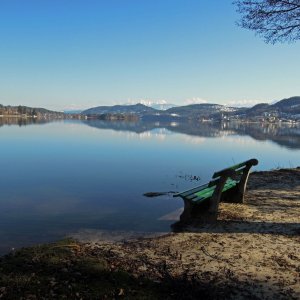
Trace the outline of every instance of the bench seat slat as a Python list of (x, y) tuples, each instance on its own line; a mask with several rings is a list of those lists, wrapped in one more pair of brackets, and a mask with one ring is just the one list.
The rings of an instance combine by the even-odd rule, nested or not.
[[(201, 202), (206, 199), (210, 198), (213, 194), (215, 188), (209, 190), (208, 189), (203, 191), (204, 192), (199, 192), (195, 194), (197, 196), (189, 200), (192, 200), (192, 202), (197, 202), (197, 203)], [(232, 178), (229, 182), (227, 181), (223, 188), (222, 192), (224, 192), (234, 187), (238, 184), (238, 181), (232, 180)]]
[[(216, 187), (214, 184), (214, 186), (205, 188), (200, 191), (197, 191), (190, 194), (186, 196), (182, 195), (179, 195), (183, 198), (189, 200), (193, 202), (200, 202), (203, 200), (210, 198), (213, 194), (214, 191)], [(229, 178), (225, 184), (223, 189), (222, 192), (224, 192), (232, 188), (238, 184), (238, 181)]]
[[(209, 182), (208, 185), (209, 187), (216, 186), (219, 182), (220, 178), (216, 179), (215, 179)], [(229, 177), (226, 182), (227, 184), (233, 181), (233, 182), (238, 183), (239, 181), (240, 180), (235, 180)]]
[(235, 187), (238, 183), (237, 181), (232, 181), (227, 184), (226, 183), (223, 189), (222, 192), (224, 192), (231, 188)]
[(198, 197), (194, 198), (192, 202), (195, 203), (199, 204), (200, 203), (208, 199), (210, 197)]
[(197, 196), (193, 199), (192, 200), (193, 203), (200, 202), (203, 200), (205, 200), (209, 198), (213, 195), (214, 190), (213, 190), (211, 191), (210, 191), (206, 193), (201, 195), (201, 194)]
[[(200, 202), (211, 197), (212, 196), (218, 182), (218, 180), (215, 180), (207, 184), (202, 185), (181, 193), (176, 194), (173, 196), (179, 196), (182, 198), (189, 200), (193, 202)], [(231, 178), (228, 178), (226, 182), (222, 191), (223, 192), (224, 192), (238, 184), (238, 181)], [(211, 187), (210, 184), (214, 184)]]
[(175, 194), (174, 193), (174, 197), (187, 197), (187, 196), (192, 194), (196, 192), (206, 188), (207, 186), (208, 188), (208, 183), (200, 186), (198, 186), (196, 187), (182, 192)]
[(214, 191), (216, 186), (214, 186), (209, 188), (208, 188), (202, 191), (196, 193), (194, 194), (198, 197), (203, 197), (208, 194), (211, 194), (211, 196)]
[(198, 191), (194, 193), (193, 192), (194, 197), (190, 197), (193, 195), (191, 195), (185, 198), (190, 199), (191, 199), (195, 197), (198, 197), (204, 195), (208, 193), (213, 193), (215, 189), (215, 186), (211, 187), (208, 187), (200, 191)]

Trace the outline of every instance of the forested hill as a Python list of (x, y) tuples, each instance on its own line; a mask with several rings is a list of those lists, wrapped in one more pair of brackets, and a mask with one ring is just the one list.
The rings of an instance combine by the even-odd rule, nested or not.
[(158, 110), (141, 104), (131, 105), (103, 106), (88, 109), (82, 112), (83, 115), (92, 116), (119, 114), (129, 114), (138, 116), (140, 118), (150, 120), (166, 120), (171, 118), (194, 119), (205, 120), (209, 119), (214, 120), (220, 120), (225, 117), (227, 119), (237, 119), (254, 120), (270, 118), (276, 120), (300, 120), (300, 96), (296, 96), (291, 98), (283, 99), (272, 104), (264, 103), (258, 104), (250, 108), (248, 107), (232, 107), (224, 105), (207, 103), (173, 107), (165, 110)]
[(100, 106), (88, 109), (81, 113), (87, 115), (92, 114), (98, 115), (105, 114), (139, 114), (137, 115), (154, 114), (160, 111), (158, 110), (153, 108), (139, 103), (138, 104), (132, 105), (124, 105), (104, 106)]
[(17, 116), (26, 117), (49, 118), (100, 118), (104, 120), (133, 120), (138, 119), (164, 121), (176, 119), (212, 120), (232, 119), (247, 120), (287, 120), (293, 120), (300, 121), (300, 97), (296, 96), (278, 101), (272, 104), (264, 103), (258, 104), (250, 108), (246, 107), (231, 107), (224, 105), (207, 103), (173, 107), (165, 110), (160, 110), (149, 107), (142, 104), (128, 105), (102, 106), (91, 108), (84, 111), (79, 114), (65, 114), (62, 112), (53, 111), (42, 108), (36, 108), (24, 106), (4, 106), (0, 104), (0, 116)]
[(65, 117), (63, 112), (58, 112), (49, 110), (42, 108), (38, 108), (23, 106), (5, 106), (1, 104), (0, 105), (0, 116), (14, 116), (35, 117), (46, 117), (57, 118), (61, 118)]

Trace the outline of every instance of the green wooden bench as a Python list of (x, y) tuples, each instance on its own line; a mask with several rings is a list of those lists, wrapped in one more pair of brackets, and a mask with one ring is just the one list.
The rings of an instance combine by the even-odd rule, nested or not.
[(258, 164), (258, 159), (251, 159), (246, 161), (222, 170), (214, 173), (211, 181), (206, 184), (175, 194), (174, 197), (181, 197), (184, 201), (184, 210), (180, 218), (181, 223), (208, 222), (212, 222), (216, 221), (218, 213), (218, 207), (220, 202), (244, 203), (244, 196), (251, 167)]

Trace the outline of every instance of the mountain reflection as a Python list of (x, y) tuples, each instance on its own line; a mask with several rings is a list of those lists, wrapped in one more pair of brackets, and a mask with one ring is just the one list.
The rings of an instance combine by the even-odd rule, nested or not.
[[(207, 122), (203, 123), (187, 122), (160, 122), (140, 121), (136, 122), (120, 121), (88, 120), (83, 120), (79, 121), (75, 120), (74, 122), (82, 123), (88, 126), (104, 130), (109, 129), (118, 132), (128, 132), (133, 134), (137, 134), (142, 138), (158, 137), (164, 139), (168, 134), (175, 133), (179, 133), (187, 135), (191, 137), (198, 137), (197, 141), (203, 141), (203, 138), (233, 136), (231, 135), (249, 136), (256, 140), (263, 141), (271, 141), (283, 147), (291, 149), (300, 149), (300, 124), (274, 123), (242, 123), (236, 122), (214, 123)], [(6, 125), (14, 125), (21, 126), (46, 124), (55, 121), (48, 119), (20, 118), (10, 117), (0, 118), (0, 127)]]
[(14, 125), (23, 126), (35, 124), (43, 124), (51, 122), (51, 120), (49, 119), (45, 119), (27, 118), (9, 117), (1, 117), (0, 120), (0, 127), (6, 125)]
[(84, 120), (83, 123), (94, 128), (103, 129), (109, 129), (117, 131), (124, 131), (145, 135), (147, 131), (147, 136), (151, 135), (151, 131), (158, 129), (166, 129), (170, 132), (185, 134), (190, 136), (203, 137), (201, 138), (210, 137), (221, 137), (233, 135), (249, 136), (257, 140), (264, 141), (269, 140), (283, 147), (291, 149), (300, 149), (300, 124), (287, 124), (279, 123), (275, 124), (249, 123), (239, 123), (235, 122), (225, 123), (206, 123), (184, 122), (180, 123), (168, 122), (146, 122), (142, 121), (134, 122), (112, 121), (91, 120)]

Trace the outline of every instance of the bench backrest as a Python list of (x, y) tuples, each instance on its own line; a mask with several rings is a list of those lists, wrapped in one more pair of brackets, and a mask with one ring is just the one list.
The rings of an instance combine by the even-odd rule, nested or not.
[(240, 173), (242, 172), (244, 168), (253, 166), (258, 164), (258, 160), (256, 159), (251, 159), (246, 161), (230, 167), (214, 173), (215, 174), (211, 177), (214, 179), (220, 177), (225, 174), (227, 173), (228, 174), (232, 171), (236, 173)]
[(240, 180), (241, 176), (246, 168), (250, 168), (253, 166), (258, 164), (258, 160), (256, 159), (251, 159), (246, 161), (227, 168), (219, 171), (215, 172), (212, 177), (213, 180), (210, 181), (209, 184), (210, 187), (218, 184), (219, 181), (222, 176), (227, 175), (231, 180), (233, 176), (234, 177), (236, 177), (234, 179), (238, 181)]
[[(258, 164), (258, 159), (251, 159), (233, 166), (214, 173), (211, 181), (206, 184), (201, 185), (191, 189), (172, 195), (175, 197), (181, 196), (182, 198), (188, 197), (193, 194), (202, 190), (206, 189), (206, 192), (208, 192), (207, 188), (212, 191), (216, 188), (218, 184), (222, 179), (225, 180), (223, 176), (227, 176), (226, 185), (226, 190), (242, 182), (245, 184), (247, 180), (248, 174), (251, 167)], [(245, 170), (245, 175), (244, 173)]]

